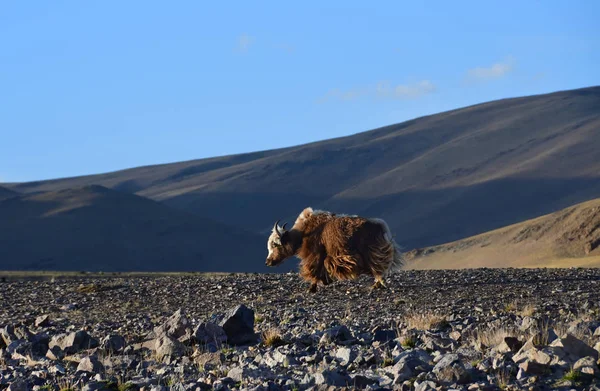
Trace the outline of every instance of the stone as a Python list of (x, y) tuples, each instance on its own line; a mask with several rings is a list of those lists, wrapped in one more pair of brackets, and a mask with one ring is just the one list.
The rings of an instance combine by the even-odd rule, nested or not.
[(502, 353), (510, 353), (508, 352), (516, 353), (522, 348), (523, 344), (518, 338), (512, 337), (505, 337), (502, 343), (500, 343), (496, 349), (497, 352)]
[(424, 369), (429, 369), (430, 367), (429, 362), (431, 361), (431, 357), (425, 352), (420, 350), (404, 351), (398, 356), (395, 365), (385, 371), (393, 375), (394, 379), (393, 384), (401, 384), (405, 381), (411, 379)]
[(188, 339), (192, 336), (191, 325), (187, 317), (181, 309), (179, 309), (168, 318), (162, 325), (155, 327), (149, 338), (156, 338), (166, 336), (173, 339), (182, 340)]
[(104, 337), (100, 342), (99, 348), (104, 351), (110, 353), (114, 353), (121, 352), (125, 347), (126, 343), (125, 338), (121, 336), (116, 334), (111, 334)]
[(433, 372), (440, 381), (447, 383), (452, 383), (465, 384), (470, 380), (470, 376), (460, 358), (457, 354), (446, 354), (439, 360), (433, 369)]
[(92, 373), (99, 373), (103, 371), (104, 367), (100, 362), (97, 357), (93, 356), (89, 356), (84, 358), (80, 361), (78, 366), (77, 371)]
[(81, 330), (67, 334), (61, 334), (51, 337), (49, 344), (49, 349), (53, 349), (55, 346), (60, 348), (66, 355), (76, 353), (82, 350), (92, 349), (93, 348), (98, 347), (99, 343), (96, 339), (91, 337), (86, 331)]
[(0, 338), (3, 339), (5, 346), (9, 346), (13, 342), (21, 340), (22, 341), (28, 341), (34, 336), (25, 326), (21, 325), (8, 325), (0, 329)]
[(373, 340), (379, 342), (384, 343), (388, 343), (394, 340), (397, 336), (395, 331), (393, 330), (383, 329), (377, 328), (379, 329), (376, 329), (373, 336)]
[(65, 356), (65, 354), (60, 347), (56, 346), (51, 347), (53, 348), (48, 349), (45, 356), (49, 359), (54, 361), (58, 361), (63, 359)]
[(230, 369), (227, 374), (227, 377), (231, 378), (234, 382), (239, 382), (243, 381), (246, 377), (247, 376), (244, 369), (240, 367), (237, 367)]
[(28, 387), (26, 381), (21, 378), (18, 378), (15, 380), (8, 386), (7, 391), (28, 391)]
[(575, 337), (568, 332), (564, 338), (560, 338), (552, 342), (551, 346), (556, 347), (560, 347), (572, 357), (576, 360), (576, 359), (583, 358), (589, 356), (594, 357), (597, 361), (598, 357), (598, 351), (589, 346), (584, 342)]
[(41, 315), (36, 318), (34, 324), (37, 327), (45, 327), (49, 326), (50, 322), (50, 318), (49, 315), (45, 314), (47, 315)]
[(341, 366), (346, 366), (352, 362), (356, 359), (357, 355), (356, 351), (353, 350), (347, 347), (342, 347), (337, 349), (336, 353), (336, 357), (340, 362)]
[(228, 311), (217, 324), (223, 328), (227, 336), (227, 340), (228, 344), (236, 345), (253, 344), (258, 342), (258, 336), (254, 331), (254, 311), (242, 304), (235, 307)]
[(379, 383), (378, 379), (372, 378), (370, 378), (364, 375), (360, 374), (356, 374), (356, 375), (351, 376), (351, 382), (352, 386), (359, 389), (363, 389), (370, 386), (374, 386), (379, 384)]
[(219, 367), (225, 362), (225, 358), (223, 354), (219, 352), (220, 353), (214, 352), (216, 353), (204, 353), (197, 356), (194, 360), (197, 365), (205, 370), (211, 370)]
[(541, 350), (531, 346), (526, 343), (512, 358), (513, 361), (518, 364), (527, 360), (546, 365), (552, 361), (552, 357), (547, 353)]
[(600, 373), (598, 365), (594, 357), (588, 356), (578, 360), (573, 366), (573, 370), (579, 371), (584, 374), (594, 376)]
[(162, 336), (154, 340), (154, 350), (158, 360), (163, 361), (167, 358), (184, 355), (185, 349), (182, 343), (175, 339), (173, 339), (167, 336)]
[(220, 326), (216, 324), (208, 322), (199, 324), (193, 333), (193, 337), (196, 342), (207, 345), (208, 344), (214, 345), (215, 347), (220, 348), (223, 344), (227, 342), (227, 336), (224, 329)]
[(526, 360), (519, 364), (519, 368), (529, 375), (542, 375), (546, 374), (549, 370), (549, 366), (547, 364), (543, 364), (532, 360)]
[(324, 344), (334, 342), (344, 342), (352, 340), (352, 335), (350, 331), (347, 327), (342, 325), (343, 326), (336, 326), (329, 329), (325, 330), (319, 342), (320, 344)]
[(314, 375), (314, 381), (316, 385), (327, 385), (339, 387), (344, 387), (351, 386), (352, 379), (347, 375), (336, 371), (324, 370), (326, 371), (319, 372)]
[(432, 381), (429, 380), (421, 382), (419, 384), (415, 386), (414, 390), (417, 391), (434, 391), (438, 389), (437, 384)]

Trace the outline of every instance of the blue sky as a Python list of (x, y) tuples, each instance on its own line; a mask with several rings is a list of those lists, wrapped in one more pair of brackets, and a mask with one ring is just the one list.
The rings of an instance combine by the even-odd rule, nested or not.
[(0, 182), (25, 181), (97, 173), (138, 166), (282, 147), (355, 133), (429, 114), (495, 99), (600, 85), (600, 1), (490, 1), (269, 2), (129, 1), (0, 2)]

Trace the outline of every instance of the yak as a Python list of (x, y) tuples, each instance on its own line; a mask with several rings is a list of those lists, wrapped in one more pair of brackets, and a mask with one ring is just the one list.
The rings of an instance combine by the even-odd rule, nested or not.
[(287, 223), (279, 227), (279, 219), (275, 223), (267, 242), (268, 255), (266, 259), (266, 266), (273, 267), (280, 265), (287, 259), (294, 256), (300, 259), (300, 276), (310, 284), (309, 292), (315, 293), (319, 283), (325, 286), (335, 281), (356, 279), (361, 275), (371, 275), (375, 281), (371, 289), (385, 287), (384, 278), (389, 273), (403, 267), (403, 259), (398, 244), (394, 241), (387, 223), (381, 219), (356, 216), (341, 215), (326, 211), (317, 210), (307, 207), (300, 213), (291, 229), (285, 230)]

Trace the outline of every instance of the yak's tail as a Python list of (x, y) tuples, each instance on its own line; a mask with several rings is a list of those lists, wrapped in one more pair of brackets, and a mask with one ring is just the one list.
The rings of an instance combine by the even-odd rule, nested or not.
[(394, 272), (401, 270), (404, 265), (404, 258), (400, 247), (394, 239), (389, 228), (389, 227), (385, 221), (381, 219), (372, 219), (382, 226), (384, 230), (383, 237), (383, 244), (380, 248), (380, 254), (384, 255), (385, 259), (385, 266), (383, 271), (383, 275), (387, 275)]

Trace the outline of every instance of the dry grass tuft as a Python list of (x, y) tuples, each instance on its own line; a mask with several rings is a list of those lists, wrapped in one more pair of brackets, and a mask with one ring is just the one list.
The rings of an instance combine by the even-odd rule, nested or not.
[(470, 337), (473, 345), (482, 345), (486, 347), (495, 347), (499, 345), (503, 342), (505, 337), (518, 337), (518, 333), (513, 329), (505, 327), (491, 327), (478, 330), (472, 333)]
[(420, 312), (415, 311), (405, 315), (403, 319), (409, 329), (426, 330), (438, 329), (443, 327), (448, 324), (446, 316), (428, 311)]
[(517, 300), (513, 300), (505, 305), (504, 310), (506, 312), (512, 312), (517, 315), (524, 316), (532, 316), (536, 310), (536, 306), (531, 303), (524, 304), (524, 305)]
[(532, 304), (527, 304), (524, 306), (518, 311), (516, 313), (521, 316), (532, 316), (534, 315), (536, 310), (536, 306)]
[(270, 328), (262, 333), (262, 338), (263, 342), (266, 346), (271, 347), (282, 345), (284, 342), (282, 337), (281, 334), (278, 329), (274, 328)]

